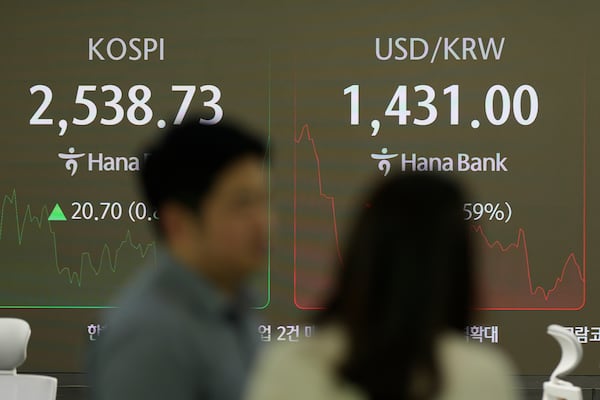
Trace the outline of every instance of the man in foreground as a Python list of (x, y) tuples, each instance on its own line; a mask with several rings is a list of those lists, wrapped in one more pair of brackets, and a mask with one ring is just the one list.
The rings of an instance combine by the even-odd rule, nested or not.
[(263, 161), (267, 150), (264, 143), (236, 127), (227, 124), (205, 125), (193, 121), (173, 128), (147, 149), (148, 156), (140, 174), (142, 188), (147, 200), (159, 213), (158, 232), (157, 268), (150, 266), (125, 290), (119, 301), (119, 308), (109, 315), (107, 328), (92, 350), (90, 374), (93, 398), (97, 400), (239, 399), (256, 351), (256, 326), (247, 314), (249, 306), (244, 284), (250, 274), (264, 266), (268, 231), (266, 183), (263, 172)]

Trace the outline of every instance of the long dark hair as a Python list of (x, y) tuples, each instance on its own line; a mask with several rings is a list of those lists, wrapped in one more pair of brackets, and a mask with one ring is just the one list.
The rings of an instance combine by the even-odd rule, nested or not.
[(349, 353), (339, 372), (344, 378), (358, 385), (374, 400), (385, 399), (419, 400), (432, 398), (440, 388), (440, 375), (435, 357), (435, 340), (443, 331), (452, 330), (463, 332), (470, 319), (473, 292), (472, 259), (467, 223), (464, 219), (464, 203), (463, 192), (457, 183), (450, 178), (431, 173), (406, 173), (386, 178), (368, 197), (346, 242), (338, 285), (325, 312), (319, 318), (320, 323), (333, 322), (341, 323), (349, 333)]

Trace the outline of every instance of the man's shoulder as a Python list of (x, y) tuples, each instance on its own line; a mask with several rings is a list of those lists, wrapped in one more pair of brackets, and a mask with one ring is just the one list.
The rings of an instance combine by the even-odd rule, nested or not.
[(177, 329), (188, 323), (196, 323), (200, 322), (197, 316), (192, 317), (188, 310), (180, 304), (176, 294), (163, 284), (164, 274), (159, 269), (144, 271), (122, 290), (116, 301), (117, 307), (105, 313), (105, 319), (107, 326), (107, 333), (113, 337), (130, 336), (138, 334), (161, 336), (167, 336), (176, 329), (179, 340), (185, 337), (185, 329)]

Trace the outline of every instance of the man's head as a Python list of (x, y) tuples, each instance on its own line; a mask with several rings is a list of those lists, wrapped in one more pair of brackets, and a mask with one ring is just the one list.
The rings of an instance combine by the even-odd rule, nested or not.
[(266, 250), (268, 230), (267, 209), (267, 189), (263, 169), (266, 147), (264, 143), (240, 128), (221, 122), (215, 125), (201, 125), (197, 119), (172, 128), (145, 151), (150, 154), (146, 159), (140, 175), (144, 192), (150, 204), (157, 209), (159, 217), (158, 232), (169, 249), (178, 259), (189, 267), (200, 270), (217, 283), (227, 286), (236, 284), (248, 274), (263, 265)]

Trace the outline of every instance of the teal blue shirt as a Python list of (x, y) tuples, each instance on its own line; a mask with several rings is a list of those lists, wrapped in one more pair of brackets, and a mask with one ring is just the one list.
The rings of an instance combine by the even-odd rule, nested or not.
[(248, 314), (248, 306), (245, 296), (241, 296), (234, 301), (229, 301), (211, 284), (196, 273), (179, 264), (165, 251), (160, 251), (158, 259), (158, 268), (150, 268), (128, 287), (119, 301), (120, 306), (107, 315), (106, 328), (92, 347), (90, 361), (90, 382), (93, 400), (163, 400), (167, 399), (238, 400), (242, 397), (246, 379), (254, 358), (258, 342), (255, 323)]

